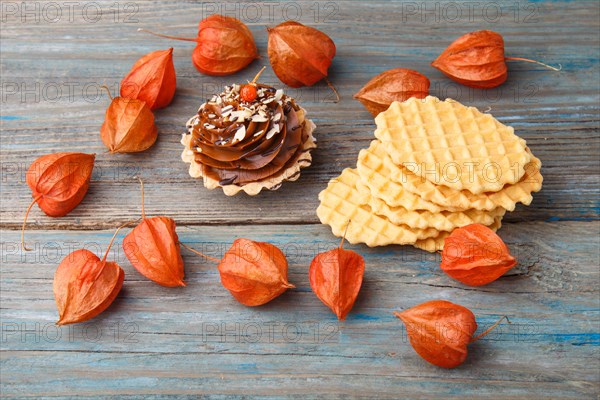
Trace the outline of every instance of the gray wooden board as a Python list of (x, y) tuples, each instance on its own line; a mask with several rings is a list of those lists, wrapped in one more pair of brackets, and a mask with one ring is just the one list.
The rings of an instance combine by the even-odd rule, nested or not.
[[(1, 2), (1, 193), (2, 259), (0, 292), (2, 328), (1, 355), (1, 395), (35, 397), (176, 395), (345, 396), (418, 397), (596, 398), (600, 391), (600, 295), (599, 291), (600, 183), (599, 85), (598, 76), (600, 6), (594, 1), (487, 2), (483, 3), (377, 1), (314, 1), (246, 3), (145, 2), (81, 2), (71, 7), (59, 2), (32, 2), (24, 15), (21, 2)], [(315, 254), (338, 244), (327, 227), (319, 225), (315, 212), (318, 192), (345, 167), (353, 166), (359, 150), (373, 140), (374, 120), (351, 96), (375, 74), (394, 67), (414, 68), (431, 78), (431, 95), (454, 98), (494, 114), (500, 121), (513, 126), (543, 163), (544, 187), (531, 204), (507, 215), (501, 232), (520, 264), (496, 283), (478, 289), (462, 286), (439, 271), (439, 256), (400, 246), (373, 249), (349, 246), (365, 256), (367, 266), (363, 288), (348, 321), (339, 323), (310, 290), (306, 269)], [(325, 31), (338, 45), (330, 76), (343, 98), (337, 105), (322, 82), (311, 88), (287, 89), (315, 120), (319, 147), (314, 153), (314, 161), (297, 182), (286, 184), (276, 192), (229, 198), (188, 177), (186, 167), (179, 159), (184, 124), (204, 99), (225, 84), (249, 80), (267, 61), (265, 28), (300, 14), (300, 21)], [(221, 285), (215, 267), (186, 252), (186, 288), (164, 289), (140, 277), (120, 251), (121, 232), (111, 253), (127, 271), (124, 289), (109, 310), (90, 322), (58, 329), (51, 283), (55, 267), (69, 251), (81, 246), (102, 254), (115, 227), (140, 215), (137, 175), (146, 181), (146, 210), (149, 215), (167, 215), (176, 219), (181, 240), (218, 257), (237, 236), (271, 242), (284, 249), (290, 262), (290, 280), (298, 286), (264, 307), (249, 309), (238, 304)], [(141, 54), (173, 46), (178, 80), (177, 94), (171, 106), (155, 113), (161, 137), (149, 151), (133, 155), (109, 155), (97, 135), (109, 100), (98, 88), (105, 83), (116, 93), (120, 79)], [(454, 370), (441, 370), (422, 361), (409, 345), (403, 325), (390, 312), (440, 297), (471, 307), (482, 330), (504, 314), (513, 321), (471, 347), (466, 364)], [(23, 254), (18, 248), (20, 223), (31, 196), (23, 177), (34, 158), (53, 151), (81, 151), (98, 153), (93, 179), (86, 200), (66, 218), (52, 219), (33, 207), (26, 238), (35, 251)], [(135, 31), (141, 27), (193, 38), (199, 20), (215, 9), (243, 19), (253, 32), (262, 58), (240, 73), (223, 79), (198, 74), (189, 59), (194, 44), (157, 38)], [(497, 88), (483, 91), (459, 86), (428, 65), (455, 37), (476, 29), (492, 29), (504, 35), (507, 56), (528, 57), (564, 67), (557, 73), (533, 64), (509, 62), (509, 81)], [(264, 82), (279, 85), (270, 67), (263, 74)], [(53, 9), (55, 3), (63, 12), (59, 19)]]
[[(51, 289), (55, 265), (74, 247), (84, 247), (101, 254), (105, 250), (113, 231), (29, 231), (28, 242), (38, 245), (35, 251), (25, 254), (18, 249), (19, 232), (8, 232), (3, 236), (4, 256), (2, 273), (3, 353), (3, 391), (10, 395), (133, 394), (245, 393), (250, 394), (342, 394), (397, 396), (496, 396), (501, 388), (503, 396), (570, 397), (592, 396), (597, 390), (599, 367), (598, 353), (598, 236), (599, 222), (510, 222), (501, 231), (520, 263), (502, 279), (482, 288), (468, 288), (448, 278), (438, 269), (439, 256), (400, 246), (370, 249), (364, 246), (351, 246), (365, 257), (367, 267), (362, 290), (349, 319), (340, 323), (309, 289), (307, 270), (313, 255), (338, 244), (327, 228), (319, 225), (275, 225), (247, 226), (180, 227), (180, 240), (219, 258), (236, 237), (249, 235), (274, 243), (285, 251), (290, 265), (289, 280), (297, 286), (269, 304), (259, 308), (247, 308), (237, 303), (221, 285), (216, 267), (186, 252), (186, 288), (165, 289), (141, 277), (127, 261), (120, 246), (121, 233), (108, 258), (118, 261), (127, 272), (124, 287), (116, 302), (102, 315), (87, 323), (61, 328), (55, 327), (56, 311)], [(481, 331), (506, 314), (513, 324), (502, 324), (494, 333), (469, 347), (470, 354), (465, 364), (454, 370), (441, 370), (422, 361), (410, 347), (402, 324), (391, 313), (431, 299), (450, 299), (474, 310)], [(567, 244), (562, 238), (565, 234), (572, 238)]]

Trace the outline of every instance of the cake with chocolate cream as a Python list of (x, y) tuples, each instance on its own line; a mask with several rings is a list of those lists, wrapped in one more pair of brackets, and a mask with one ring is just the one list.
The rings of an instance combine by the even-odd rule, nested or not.
[(226, 195), (233, 195), (243, 191), (250, 195), (256, 195), (264, 188), (271, 190), (278, 189), (284, 181), (295, 181), (300, 175), (300, 169), (310, 165), (312, 160), (310, 150), (316, 147), (316, 141), (312, 134), (316, 124), (305, 117), (305, 110), (281, 90), (259, 83), (248, 83), (254, 86), (255, 93), (253, 101), (245, 101), (249, 98), (239, 93), (244, 90), (243, 86), (237, 85), (226, 86), (223, 92), (214, 96), (200, 107), (197, 114), (187, 122), (187, 132), (183, 135), (182, 143), (185, 147), (181, 159), (190, 164), (189, 173), (194, 178), (203, 178), (204, 186), (210, 189), (221, 187)]

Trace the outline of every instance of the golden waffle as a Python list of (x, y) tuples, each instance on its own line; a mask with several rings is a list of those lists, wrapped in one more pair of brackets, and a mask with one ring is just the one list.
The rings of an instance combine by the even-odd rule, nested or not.
[(525, 151), (525, 141), (516, 136), (513, 129), (500, 123), (491, 115), (482, 113), (473, 107), (467, 107), (451, 99), (442, 101), (435, 97), (429, 96), (424, 99), (412, 98), (404, 102), (394, 102), (386, 111), (379, 114), (375, 119), (377, 126), (375, 136), (382, 141), (387, 152), (395, 164), (403, 166), (412, 172), (437, 184), (450, 187), (457, 190), (467, 190), (475, 194), (499, 191), (504, 185), (517, 183), (525, 173), (525, 165), (531, 160), (531, 155)]
[(357, 164), (357, 171), (360, 176), (361, 181), (367, 185), (372, 195), (385, 201), (389, 206), (396, 207), (402, 207), (410, 211), (419, 210), (425, 210), (431, 212), (441, 212), (444, 208), (437, 204), (426, 200), (420, 196), (407, 190), (400, 184), (390, 179), (391, 172), (389, 167), (384, 165), (384, 161), (380, 154), (372, 152), (373, 145), (368, 149), (364, 149), (359, 152)]
[(410, 211), (402, 207), (391, 207), (384, 201), (377, 197), (371, 195), (368, 186), (360, 181), (355, 183), (359, 194), (359, 201), (364, 204), (368, 204), (373, 212), (378, 215), (386, 217), (391, 222), (395, 224), (403, 224), (413, 228), (425, 229), (428, 228), (433, 228), (440, 231), (451, 231), (456, 228), (475, 223), (486, 225), (491, 225), (496, 217), (503, 216), (506, 211), (504, 208), (499, 207), (491, 211), (484, 211), (471, 209), (459, 212), (445, 211), (434, 213), (427, 211)]
[[(451, 234), (451, 231), (441, 231), (437, 236), (417, 241), (413, 246), (426, 251), (431, 252), (442, 251), (444, 246), (444, 242), (446, 238)], [(501, 226), (502, 216), (495, 218), (492, 224), (487, 226), (494, 231), (497, 231)]]
[(359, 177), (355, 169), (346, 168), (339, 177), (333, 179), (329, 182), (328, 187), (319, 193), (320, 204), (316, 211), (321, 222), (331, 226), (333, 234), (339, 237), (343, 236), (347, 225), (346, 239), (353, 244), (364, 243), (371, 247), (393, 244), (411, 244), (420, 239), (436, 236), (440, 233), (434, 229), (413, 229), (405, 225), (397, 225), (390, 222), (387, 218), (379, 216), (373, 213), (368, 205), (360, 204), (359, 199), (360, 195), (356, 188), (356, 183)]
[[(407, 191), (418, 195), (427, 201), (437, 204), (442, 208), (454, 211), (472, 209), (489, 211), (499, 207), (504, 208), (509, 211), (513, 211), (517, 203), (530, 204), (532, 200), (532, 193), (541, 190), (543, 178), (540, 172), (541, 161), (531, 154), (527, 147), (526, 151), (531, 155), (531, 160), (526, 166), (524, 175), (518, 183), (505, 185), (499, 192), (489, 192), (476, 195), (466, 190), (459, 191), (442, 185), (436, 185), (430, 181), (408, 171), (404, 168), (396, 165), (387, 154), (382, 143), (374, 139), (368, 149), (361, 151), (357, 164), (359, 172), (365, 169), (361, 164), (366, 163), (364, 159), (368, 152), (368, 157), (382, 160), (382, 162), (367, 160), (371, 165), (383, 164), (381, 171), (391, 180), (403, 187), (403, 192)], [(391, 204), (399, 203), (399, 200), (393, 200)], [(392, 193), (388, 193), (386, 197), (390, 197)], [(375, 192), (379, 198), (379, 192)], [(390, 204), (387, 198), (386, 203)]]

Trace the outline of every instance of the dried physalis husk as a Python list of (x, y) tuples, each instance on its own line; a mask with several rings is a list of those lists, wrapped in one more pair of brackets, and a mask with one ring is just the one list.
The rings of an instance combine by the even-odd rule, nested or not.
[(454, 230), (445, 240), (442, 255), (441, 269), (452, 278), (471, 286), (481, 286), (494, 281), (516, 265), (516, 259), (510, 255), (508, 247), (496, 233), (488, 227), (480, 224), (471, 224)]
[(84, 198), (88, 190), (94, 164), (95, 154), (73, 153), (54, 153), (37, 158), (30, 166), (26, 175), (26, 181), (32, 192), (33, 200), (27, 209), (22, 228), (22, 247), (27, 250), (24, 243), (24, 234), (27, 218), (32, 207), (36, 203), (45, 214), (52, 217), (60, 217), (64, 216), (74, 209)]
[(524, 58), (512, 57), (506, 58), (503, 37), (498, 33), (487, 30), (483, 30), (465, 34), (457, 39), (444, 50), (437, 59), (430, 64), (455, 81), (470, 87), (485, 89), (495, 87), (503, 83), (507, 78), (507, 66), (505, 61), (510, 60), (535, 63), (556, 71), (561, 70), (540, 62)]
[(416, 71), (403, 68), (398, 68), (386, 71), (371, 79), (361, 90), (354, 95), (355, 99), (359, 100), (372, 115), (376, 116), (387, 109), (393, 101), (397, 101), (402, 102), (412, 97), (419, 98), (424, 98), (428, 96), (429, 92), (430, 82), (428, 78)]
[(197, 45), (192, 54), (192, 62), (199, 72), (209, 75), (218, 76), (229, 75), (239, 71), (259, 57), (252, 33), (244, 23), (236, 18), (215, 14), (200, 21), (197, 38), (193, 39), (157, 34), (147, 30), (138, 29), (158, 36), (170, 39), (196, 42)]
[(344, 237), (338, 248), (326, 252), (320, 253), (312, 260), (309, 271), (309, 279), (312, 290), (322, 302), (330, 308), (337, 316), (339, 320), (344, 320), (352, 308), (359, 293), (363, 278), (365, 265), (363, 257), (355, 252), (350, 250), (343, 249), (343, 245)]
[(453, 368), (463, 364), (468, 354), (467, 345), (485, 336), (502, 321), (503, 317), (481, 334), (473, 339), (473, 335), (477, 329), (477, 325), (474, 314), (468, 308), (443, 300), (436, 300), (426, 302), (401, 312), (394, 312), (394, 315), (404, 322), (410, 342), (415, 351), (425, 360), (437, 366), (445, 368)]
[(106, 262), (108, 253), (117, 234), (121, 227), (115, 232), (101, 261), (94, 253), (84, 249), (74, 251), (65, 257), (56, 270), (54, 277), (53, 289), (59, 314), (58, 326), (86, 321), (98, 315), (112, 304), (122, 287), (124, 279), (124, 271), (116, 262)]
[(163, 108), (170, 104), (174, 96), (176, 88), (176, 75), (173, 60), (173, 49), (155, 51), (147, 54), (140, 58), (133, 66), (128, 74), (121, 82), (121, 88), (120, 93), (123, 98), (135, 99), (144, 101), (148, 107), (152, 110)]
[(105, 119), (100, 131), (102, 140), (111, 153), (125, 153), (140, 152), (146, 150), (154, 144), (158, 135), (157, 128), (154, 122), (154, 115), (144, 101), (120, 97), (112, 98), (111, 103), (106, 111)]
[(274, 245), (264, 242), (257, 242), (242, 238), (234, 241), (231, 248), (226, 252), (218, 266), (223, 286), (241, 303), (247, 306), (258, 306), (266, 303), (277, 297), (290, 288), (296, 287), (289, 283), (287, 277), (288, 264), (285, 255)]
[(182, 243), (182, 246), (192, 252), (217, 263), (223, 286), (228, 289), (235, 299), (247, 306), (257, 306), (262, 305), (277, 297), (290, 288), (296, 287), (289, 283), (287, 277), (288, 266), (286, 257), (280, 249), (271, 244), (263, 242), (257, 242), (247, 239), (242, 238), (236, 239), (221, 260), (206, 255)]
[(504, 53), (504, 42), (502, 36), (498, 33), (486, 30), (465, 34), (453, 42), (431, 65), (441, 71), (452, 79), (467, 86), (478, 88), (491, 88), (501, 84), (507, 79), (507, 68)]
[(184, 286), (184, 264), (181, 256), (179, 240), (176, 231), (176, 225), (173, 219), (161, 216), (146, 218), (144, 206), (144, 186), (140, 178), (142, 197), (142, 220), (124, 239), (122, 245), (126, 255), (130, 262), (143, 276), (165, 287)]
[(241, 70), (258, 58), (258, 53), (252, 33), (244, 23), (236, 18), (219, 15), (212, 15), (199, 22), (197, 45), (192, 55), (193, 65), (201, 72), (210, 75), (222, 76), (232, 74)]
[(267, 28), (268, 34), (268, 54), (271, 65), (278, 78), (284, 83), (292, 87), (310, 86), (324, 79), (339, 99), (338, 93), (327, 79), (329, 68), (336, 53), (336, 46), (330, 37), (317, 29), (292, 21), (288, 21), (271, 28)]

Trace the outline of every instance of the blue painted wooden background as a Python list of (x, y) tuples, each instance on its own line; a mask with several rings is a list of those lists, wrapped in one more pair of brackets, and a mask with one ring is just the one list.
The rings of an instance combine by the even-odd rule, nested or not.
[[(1, 4), (1, 219), (0, 320), (0, 392), (5, 397), (156, 396), (178, 395), (300, 397), (466, 398), (597, 398), (600, 391), (600, 303), (599, 280), (600, 249), (599, 6), (597, 1), (410, 2), (382, 1), (208, 2), (125, 1), (121, 2), (5, 2)], [(310, 290), (306, 271), (314, 255), (339, 243), (316, 217), (317, 193), (344, 168), (354, 165), (358, 151), (373, 139), (374, 120), (351, 96), (375, 74), (397, 66), (415, 69), (430, 77), (432, 94), (490, 110), (503, 122), (511, 125), (543, 162), (544, 187), (531, 204), (507, 215), (500, 234), (519, 261), (518, 267), (493, 284), (479, 288), (464, 287), (439, 271), (439, 256), (400, 246), (373, 249), (350, 246), (365, 257), (367, 266), (363, 287), (349, 320), (339, 323)], [(298, 180), (273, 193), (227, 198), (191, 179), (179, 157), (185, 121), (210, 94), (229, 82), (243, 82), (268, 63), (265, 27), (293, 18), (327, 32), (338, 46), (330, 76), (343, 98), (333, 105), (327, 86), (286, 90), (304, 106), (317, 125), (318, 148), (314, 153), (315, 162)], [(110, 254), (127, 271), (123, 291), (107, 312), (87, 323), (58, 328), (51, 281), (58, 262), (72, 250), (83, 246), (101, 255), (117, 225), (140, 215), (137, 175), (146, 181), (146, 213), (174, 217), (181, 240), (219, 258), (237, 236), (272, 242), (287, 252), (291, 282), (297, 286), (263, 308), (242, 307), (221, 287), (215, 267), (186, 252), (186, 288), (164, 289), (141, 277), (123, 256), (120, 234)], [(98, 134), (109, 99), (98, 87), (105, 83), (116, 93), (120, 79), (141, 54), (173, 46), (178, 80), (177, 96), (169, 108), (156, 112), (160, 138), (151, 150), (137, 155), (107, 155)], [(512, 320), (472, 346), (464, 366), (445, 371), (425, 363), (410, 347), (403, 326), (391, 313), (431, 299), (447, 299), (472, 308), (482, 331), (504, 314)], [(40, 154), (66, 150), (98, 153), (90, 191), (81, 205), (65, 218), (51, 220), (34, 207), (26, 238), (35, 251), (24, 254), (19, 248), (19, 227), (31, 195), (23, 179), (28, 166)], [(510, 62), (508, 82), (487, 92), (459, 86), (428, 65), (455, 37), (477, 29), (492, 29), (504, 35), (507, 55), (534, 58), (564, 68), (558, 74), (533, 64)], [(239, 17), (250, 26), (263, 58), (233, 77), (217, 78), (200, 75), (189, 62), (194, 43), (169, 41), (136, 32), (139, 27), (193, 38), (199, 20), (215, 11)], [(262, 76), (266, 83), (279, 84), (269, 67)]]

